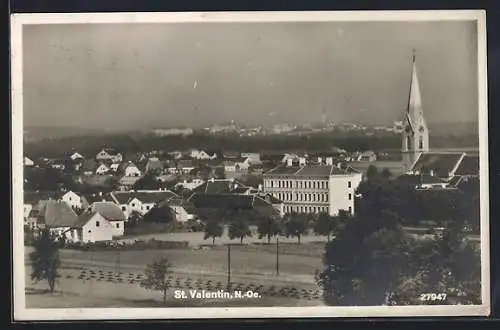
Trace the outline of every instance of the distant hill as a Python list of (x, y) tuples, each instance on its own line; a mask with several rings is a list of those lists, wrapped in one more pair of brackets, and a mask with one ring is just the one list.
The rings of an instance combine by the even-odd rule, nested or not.
[(443, 135), (461, 136), (465, 135), (478, 134), (479, 130), (478, 123), (476, 122), (444, 122), (438, 123), (429, 124), (430, 135), (440, 135), (445, 136)]
[(52, 126), (30, 126), (24, 128), (24, 138), (25, 142), (31, 142), (38, 141), (44, 139), (53, 139), (76, 136), (101, 135), (109, 133), (108, 131), (102, 129), (84, 128), (74, 127)]

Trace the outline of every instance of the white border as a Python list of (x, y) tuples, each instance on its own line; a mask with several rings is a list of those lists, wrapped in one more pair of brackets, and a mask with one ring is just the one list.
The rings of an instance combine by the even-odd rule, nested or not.
[[(23, 133), (22, 62), (22, 25), (27, 24), (69, 24), (149, 23), (178, 23), (255, 22), (305, 22), (418, 21), (477, 21), (478, 62), (480, 175), (481, 201), (481, 255), (482, 277), (482, 305), (470, 306), (391, 306), (369, 307), (294, 307), (250, 308), (88, 308), (44, 309), (26, 309), (24, 289), (24, 263), (14, 262), (13, 266), (14, 274), (14, 320), (55, 320), (156, 319), (238, 318), (283, 318), (306, 317), (383, 317), (428, 316), (487, 316), (490, 312), (489, 200), (488, 151), (488, 126), (486, 49), (486, 22), (484, 10), (450, 10), (448, 11), (349, 11), (329, 12), (325, 11), (311, 12), (253, 12), (123, 13), (36, 14), (15, 14), (11, 16), (12, 110), (12, 136), (13, 202), (12, 209), (13, 219), (21, 219), (23, 207)], [(13, 260), (24, 260), (23, 228), (22, 221), (13, 221)]]

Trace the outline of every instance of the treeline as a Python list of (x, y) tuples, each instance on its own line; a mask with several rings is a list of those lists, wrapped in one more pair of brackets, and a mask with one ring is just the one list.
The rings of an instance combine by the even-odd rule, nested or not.
[[(221, 135), (211, 135), (198, 133), (190, 136), (173, 136), (161, 137), (148, 134), (138, 135), (117, 134), (101, 136), (70, 137), (55, 139), (48, 139), (36, 142), (25, 143), (25, 152), (32, 157), (65, 157), (73, 150), (77, 151), (85, 156), (94, 155), (103, 147), (111, 147), (123, 152), (141, 152), (155, 150), (159, 150), (167, 152), (177, 150), (186, 150), (192, 148), (208, 150), (235, 150), (243, 152), (259, 152), (275, 150), (296, 150), (319, 151), (329, 150), (333, 147), (342, 148), (349, 152), (368, 150), (374, 150), (399, 149), (401, 145), (401, 137), (396, 134), (386, 134), (378, 136), (370, 136), (350, 134), (339, 135), (330, 133), (321, 133), (304, 136), (290, 136), (284, 135), (245, 137), (241, 137), (235, 134)], [(476, 134), (467, 136), (431, 136), (432, 148), (449, 148), (474, 147), (478, 145), (478, 138)]]

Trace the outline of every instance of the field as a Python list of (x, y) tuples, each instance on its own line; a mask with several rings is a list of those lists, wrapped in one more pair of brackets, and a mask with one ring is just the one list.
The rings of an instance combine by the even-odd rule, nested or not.
[[(57, 292), (52, 295), (43, 291), (48, 286), (44, 282), (33, 284), (26, 274), (26, 303), (28, 308), (69, 307), (149, 307), (162, 306), (161, 295), (157, 292), (145, 290), (139, 286), (139, 279), (144, 272), (146, 265), (163, 256), (168, 258), (172, 265), (171, 289), (167, 296), (167, 306), (295, 306), (322, 305), (320, 290), (315, 282), (315, 274), (322, 270), (322, 254), (325, 243), (307, 243), (298, 244), (293, 239), (279, 244), (279, 276), (276, 272), (276, 245), (258, 244), (231, 245), (230, 264), (230, 290), (252, 291), (261, 293), (261, 299), (227, 300), (176, 300), (173, 293), (175, 289), (216, 291), (220, 289), (226, 290), (228, 281), (228, 249), (220, 243), (227, 241), (227, 237), (219, 241), (217, 245), (199, 249), (120, 251), (81, 251), (64, 249), (60, 251), (61, 263), (61, 276), (56, 287)], [(193, 238), (192, 246), (196, 246), (202, 233), (187, 233), (181, 238), (175, 233), (176, 240), (183, 240), (187, 237)], [(27, 256), (31, 249), (26, 246), (25, 253), (26, 272), (31, 270)], [(306, 242), (314, 241), (313, 237), (305, 238)]]

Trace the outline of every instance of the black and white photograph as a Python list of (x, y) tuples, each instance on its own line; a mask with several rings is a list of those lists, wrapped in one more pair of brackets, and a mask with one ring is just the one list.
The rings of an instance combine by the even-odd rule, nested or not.
[(314, 317), (438, 316), (486, 316), (490, 312), (487, 84), (485, 11), (441, 11), (273, 12), (12, 14), (11, 36), (14, 314), (20, 320)]

